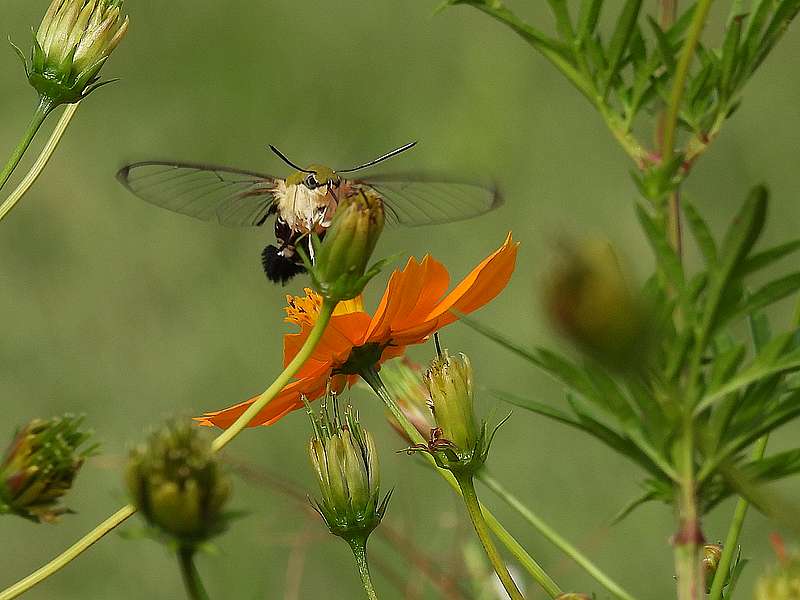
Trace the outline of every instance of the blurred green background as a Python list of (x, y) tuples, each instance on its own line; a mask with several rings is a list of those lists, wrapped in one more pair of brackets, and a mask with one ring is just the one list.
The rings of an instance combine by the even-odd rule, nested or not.
[[(384, 170), (440, 172), (467, 178), (494, 177), (505, 191), (506, 205), (483, 219), (430, 228), (386, 231), (380, 253), (431, 253), (447, 264), (455, 280), (498, 245), (510, 228), (522, 243), (517, 271), (509, 288), (478, 317), (521, 342), (560, 344), (545, 321), (538, 288), (554, 243), (565, 234), (610, 236), (641, 279), (652, 262), (630, 207), (635, 195), (627, 160), (585, 101), (544, 61), (511, 33), (471, 8), (456, 8), (432, 17), (436, 2), (282, 0), (213, 2), (131, 0), (131, 31), (102, 74), (123, 79), (86, 100), (45, 175), (0, 228), (0, 397), (4, 406), (3, 439), (28, 418), (70, 411), (86, 413), (104, 451), (84, 468), (69, 503), (77, 512), (57, 526), (36, 526), (7, 516), (0, 523), (2, 587), (38, 567), (123, 503), (119, 474), (127, 449), (150, 425), (171, 414), (191, 415), (235, 403), (263, 389), (279, 371), (284, 293), (301, 291), (302, 278), (283, 290), (266, 283), (258, 258), (272, 231), (225, 229), (159, 210), (131, 196), (113, 178), (124, 162), (152, 158), (213, 162), (284, 175), (286, 170), (264, 147), (273, 142), (296, 161), (348, 166), (416, 138), (421, 144)], [(500, 479), (643, 600), (674, 597), (670, 546), (672, 515), (664, 505), (647, 505), (618, 526), (608, 527), (611, 516), (637, 492), (638, 470), (600, 445), (518, 409), (495, 444), (490, 465)], [(797, 236), (800, 225), (797, 174), (800, 84), (797, 71), (800, 36), (792, 30), (749, 86), (745, 102), (691, 177), (687, 190), (719, 232), (750, 185), (765, 180), (774, 192), (767, 237), (778, 241)], [(219, 541), (220, 555), (199, 558), (212, 598), (356, 598), (362, 593), (347, 548), (274, 488), (252, 479), (238, 481), (234, 505), (251, 513)], [(397, 487), (386, 521), (411, 538), (425, 556), (435, 556), (455, 577), (464, 577), (460, 556), (472, 539), (460, 507), (436, 477), (393, 451), (402, 445), (385, 424), (378, 404), (362, 390), (352, 395), (382, 445), (385, 485)], [(183, 593), (173, 560), (164, 549), (147, 540), (125, 541), (115, 532), (61, 573), (29, 593), (28, 598), (181, 598)], [(260, 474), (265, 469), (313, 490), (305, 449), (309, 425), (298, 412), (270, 428), (248, 431), (230, 447), (229, 456)], [(559, 404), (560, 387), (460, 324), (444, 332), (445, 345), (472, 355), (480, 383)], [(0, 54), (0, 154), (11, 152), (35, 104), (18, 61), (9, 47)], [(416, 567), (381, 540), (373, 541), (377, 583), (382, 598), (435, 598)], [(486, 499), (529, 550), (567, 588), (603, 591), (486, 492)], [(747, 598), (755, 575), (773, 560), (766, 536), (774, 526), (754, 512), (744, 528), (743, 554), (751, 559), (740, 591)], [(7, 0), (0, 33), (27, 47), (29, 30), (46, 10), (46, 1)], [(724, 536), (732, 505), (727, 501), (708, 518), (705, 532), (713, 541)], [(546, 29), (551, 25), (544, 8), (520, 1), (511, 6)], [(776, 436), (773, 449), (784, 448), (800, 431), (797, 425)], [(724, 2), (710, 27), (709, 34), (718, 38)], [(791, 500), (800, 500), (800, 485), (780, 488)], [(422, 346), (411, 355), (424, 362), (433, 350)], [(496, 406), (484, 393), (483, 410)], [(788, 306), (775, 313), (785, 324)], [(544, 598), (537, 588), (527, 598)]]

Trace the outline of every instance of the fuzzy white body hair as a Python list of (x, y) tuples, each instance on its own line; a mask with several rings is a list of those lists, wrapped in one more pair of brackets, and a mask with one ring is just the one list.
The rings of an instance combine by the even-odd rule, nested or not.
[(302, 233), (321, 232), (329, 226), (337, 205), (336, 198), (325, 185), (313, 190), (302, 184), (288, 184), (283, 180), (278, 180), (272, 192), (276, 200), (278, 214), (287, 224), (292, 229)]

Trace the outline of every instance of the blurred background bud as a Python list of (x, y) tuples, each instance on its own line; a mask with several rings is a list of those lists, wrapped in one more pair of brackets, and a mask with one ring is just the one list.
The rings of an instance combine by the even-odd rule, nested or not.
[(127, 16), (122, 15), (122, 0), (53, 0), (35, 36), (31, 59), (27, 61), (20, 51), (30, 83), (52, 108), (60, 104), (77, 102), (98, 87), (99, 72), (108, 58), (127, 33), (129, 22)]
[(785, 558), (778, 567), (770, 573), (762, 576), (757, 582), (754, 596), (754, 600), (800, 600), (800, 556), (794, 555)]
[(381, 501), (380, 496), (380, 476), (377, 450), (372, 435), (360, 425), (357, 415), (350, 405), (346, 406), (343, 420), (340, 414), (336, 395), (331, 395), (323, 400), (319, 414), (315, 414), (312, 409), (308, 409), (314, 434), (309, 443), (309, 456), (317, 477), (322, 499), (312, 502), (332, 533), (349, 541), (355, 538), (365, 539), (383, 518), (391, 492)]
[(722, 556), (723, 548), (722, 544), (706, 544), (703, 548), (703, 569), (704, 569), (707, 592), (710, 592), (713, 582), (715, 576)]
[(580, 593), (562, 593), (555, 598), (555, 600), (592, 600), (588, 594)]
[(192, 422), (172, 421), (151, 434), (146, 443), (140, 445), (131, 452), (126, 472), (127, 486), (133, 502), (149, 524), (175, 540), (182, 546), (192, 546), (221, 532), (227, 527), (227, 518), (223, 510), (231, 493), (231, 484), (212, 450), (210, 441)]
[(641, 301), (631, 288), (611, 245), (604, 240), (590, 239), (577, 244), (562, 244), (560, 255), (555, 266), (551, 271), (545, 287), (545, 304), (551, 319), (557, 328), (579, 346), (582, 351), (613, 368), (628, 368), (632, 361), (640, 361), (646, 345), (643, 334), (645, 330), (645, 311)]
[(316, 249), (314, 263), (309, 269), (312, 279), (319, 293), (327, 299), (336, 301), (349, 300), (360, 294), (366, 284), (378, 271), (374, 269), (367, 273), (368, 263), (383, 229), (385, 217), (383, 203), (374, 191), (367, 189), (359, 189), (340, 200), (330, 226), (326, 232), (323, 241), (314, 245)]
[(452, 358), (445, 350), (433, 360), (425, 376), (425, 381), (430, 399), (430, 404), (436, 425), (440, 429), (442, 438), (453, 445), (456, 452), (462, 459), (471, 457), (478, 443), (479, 432), (474, 413), (473, 402), (472, 368), (468, 358), (464, 353)]
[(95, 450), (96, 446), (84, 446), (92, 434), (81, 429), (83, 418), (66, 415), (46, 420), (36, 419), (17, 431), (11, 444), (6, 451), (0, 472), (0, 513), (10, 513), (41, 522), (53, 522), (69, 510), (60, 503), (63, 496), (69, 491), (78, 472), (87, 457)]
[[(385, 363), (381, 369), (381, 378), (389, 393), (403, 413), (423, 438), (427, 439), (432, 431), (436, 426), (433, 420), (430, 405), (430, 397), (427, 388), (423, 382), (424, 375), (419, 367), (414, 367), (409, 360), (404, 358)], [(387, 419), (396, 432), (409, 444), (414, 444), (413, 440), (409, 439), (396, 419), (387, 410)]]

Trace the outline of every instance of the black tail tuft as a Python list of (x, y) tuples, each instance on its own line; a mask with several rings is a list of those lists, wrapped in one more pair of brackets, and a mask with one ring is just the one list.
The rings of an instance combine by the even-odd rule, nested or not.
[(289, 258), (282, 255), (277, 247), (273, 245), (269, 245), (262, 251), (262, 265), (267, 277), (271, 282), (285, 284), (295, 276), (305, 271), (305, 267), (297, 262), (296, 263), (297, 255), (293, 258)]

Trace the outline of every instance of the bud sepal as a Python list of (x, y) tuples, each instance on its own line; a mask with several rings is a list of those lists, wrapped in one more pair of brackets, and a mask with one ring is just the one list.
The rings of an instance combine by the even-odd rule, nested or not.
[(7, 450), (0, 468), (0, 514), (14, 514), (33, 521), (48, 523), (56, 522), (61, 515), (70, 512), (61, 502), (62, 497), (70, 490), (76, 476), (86, 459), (96, 451), (97, 445), (84, 446), (92, 434), (82, 429), (83, 417), (66, 415), (47, 420), (36, 419), (17, 431), (13, 441)]

